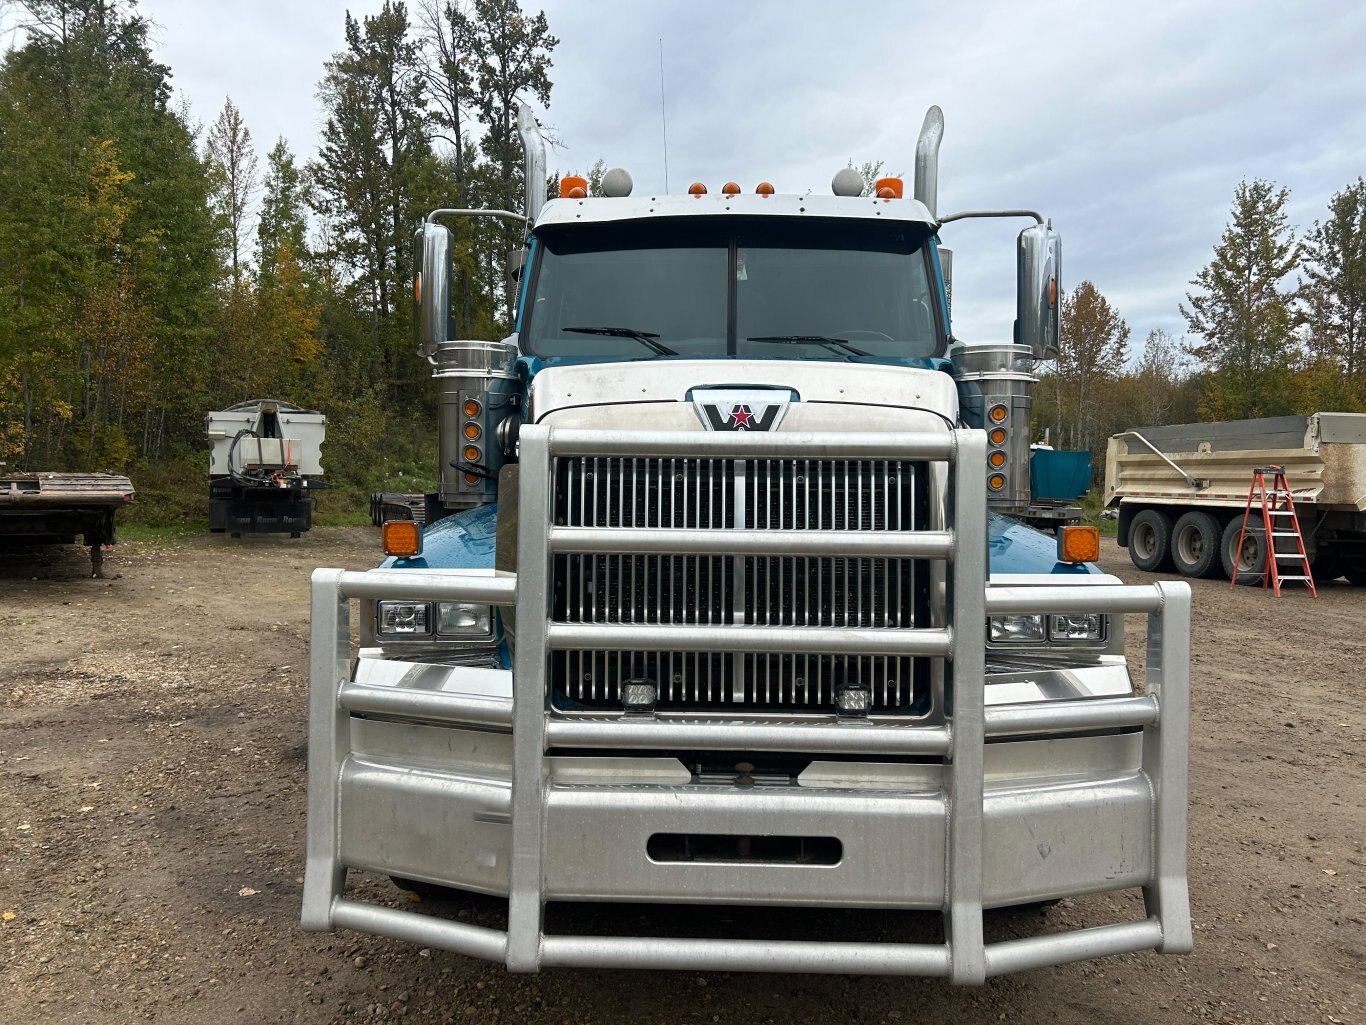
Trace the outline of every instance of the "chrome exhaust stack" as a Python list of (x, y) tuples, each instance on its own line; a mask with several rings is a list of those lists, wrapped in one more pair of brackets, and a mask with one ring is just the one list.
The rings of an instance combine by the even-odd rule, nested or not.
[(524, 150), (525, 212), (529, 221), (534, 221), (547, 199), (545, 145), (531, 108), (525, 103), (518, 101), (518, 130)]
[(944, 131), (944, 120), (941, 108), (933, 104), (926, 112), (916, 147), (914, 197), (927, 207), (932, 217), (937, 217), (937, 196), (938, 154)]

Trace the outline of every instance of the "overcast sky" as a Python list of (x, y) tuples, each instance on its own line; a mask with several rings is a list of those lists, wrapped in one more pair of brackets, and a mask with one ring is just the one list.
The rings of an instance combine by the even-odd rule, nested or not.
[[(660, 93), (660, 39), (664, 50), (669, 187), (681, 192), (690, 181), (774, 182), (779, 191), (828, 190), (832, 174), (850, 161), (884, 160), (887, 170), (912, 176), (916, 136), (927, 105), (940, 104), (947, 124), (941, 158), (939, 213), (968, 208), (1031, 207), (1050, 215), (1064, 240), (1064, 285), (1090, 278), (1131, 324), (1135, 352), (1150, 329), (1186, 330), (1177, 307), (1227, 222), (1234, 186), (1243, 178), (1264, 176), (1291, 189), (1291, 222), (1304, 229), (1323, 215), (1330, 195), (1366, 173), (1366, 3), (1339, 2), (1085, 2), (1001, 0), (838, 4), (823, 0), (524, 0), (524, 10), (542, 7), (560, 44), (554, 52), (551, 107), (537, 112), (565, 144), (547, 156), (550, 169), (584, 170), (599, 157), (631, 171), (638, 190), (658, 191), (665, 185)], [(154, 21), (157, 55), (173, 69), (173, 84), (199, 123), (211, 123), (228, 95), (240, 107), (262, 155), (281, 134), (299, 157), (313, 156), (321, 119), (315, 93), (325, 60), (343, 46), (343, 4), (324, 0), (140, 0), (140, 10)], [(1013, 236), (1023, 225), (968, 223), (948, 225), (943, 239), (955, 252), (955, 330), (967, 341), (1004, 340), (1014, 306)], [(357, 0), (349, 6), (357, 16), (378, 11), (380, 0)]]

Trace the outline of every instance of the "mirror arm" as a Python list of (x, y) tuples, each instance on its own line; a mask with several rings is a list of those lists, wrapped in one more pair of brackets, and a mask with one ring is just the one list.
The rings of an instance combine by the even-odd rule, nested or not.
[(473, 217), (486, 216), (509, 220), (521, 225), (525, 226), (530, 222), (525, 215), (505, 210), (475, 209), (463, 208), (442, 208), (431, 211), (425, 218), (426, 223), (435, 223), (438, 219), (448, 217)]
[(1034, 219), (1037, 224), (1041, 225), (1045, 224), (1045, 219), (1039, 212), (1023, 209), (1012, 209), (996, 211), (961, 211), (939, 219), (940, 226), (957, 220), (985, 218), (1002, 218), (1029, 217)]

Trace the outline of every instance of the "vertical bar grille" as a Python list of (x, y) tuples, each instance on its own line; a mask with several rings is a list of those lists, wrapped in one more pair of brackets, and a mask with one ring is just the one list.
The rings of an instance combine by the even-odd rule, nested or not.
[[(557, 554), (553, 564), (553, 617), (571, 623), (805, 626), (887, 628), (928, 624), (928, 572), (908, 559), (717, 554), (702, 556), (614, 554)], [(570, 527), (720, 529), (738, 525), (751, 530), (900, 531), (924, 529), (928, 522), (924, 464), (891, 460), (727, 460), (572, 457), (556, 462), (554, 522)], [(873, 712), (917, 714), (928, 702), (928, 665), (908, 657), (613, 651), (554, 651), (551, 664), (553, 700), (562, 710), (620, 710), (622, 687), (627, 681), (648, 680), (656, 684), (659, 708), (693, 710), (832, 711), (838, 687), (855, 682), (870, 688)]]

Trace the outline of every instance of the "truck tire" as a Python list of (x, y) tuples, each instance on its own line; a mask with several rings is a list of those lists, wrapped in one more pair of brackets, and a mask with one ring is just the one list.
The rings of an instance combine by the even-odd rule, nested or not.
[(1177, 571), (1184, 576), (1196, 578), (1208, 578), (1221, 576), (1223, 570), (1220, 552), (1223, 531), (1221, 523), (1213, 514), (1200, 510), (1193, 510), (1185, 513), (1177, 520), (1173, 528), (1171, 540), (1172, 560)]
[(1244, 517), (1234, 516), (1224, 528), (1220, 547), (1222, 566), (1226, 575), (1237, 584), (1260, 584), (1265, 574), (1266, 556), (1266, 531), (1259, 512), (1249, 518), (1246, 534), (1242, 539), (1242, 548), (1239, 552), (1239, 541), (1243, 531)]
[(1166, 572), (1173, 568), (1171, 552), (1172, 520), (1167, 512), (1150, 508), (1137, 512), (1130, 525), (1128, 548), (1131, 560), (1138, 569), (1150, 572)]

